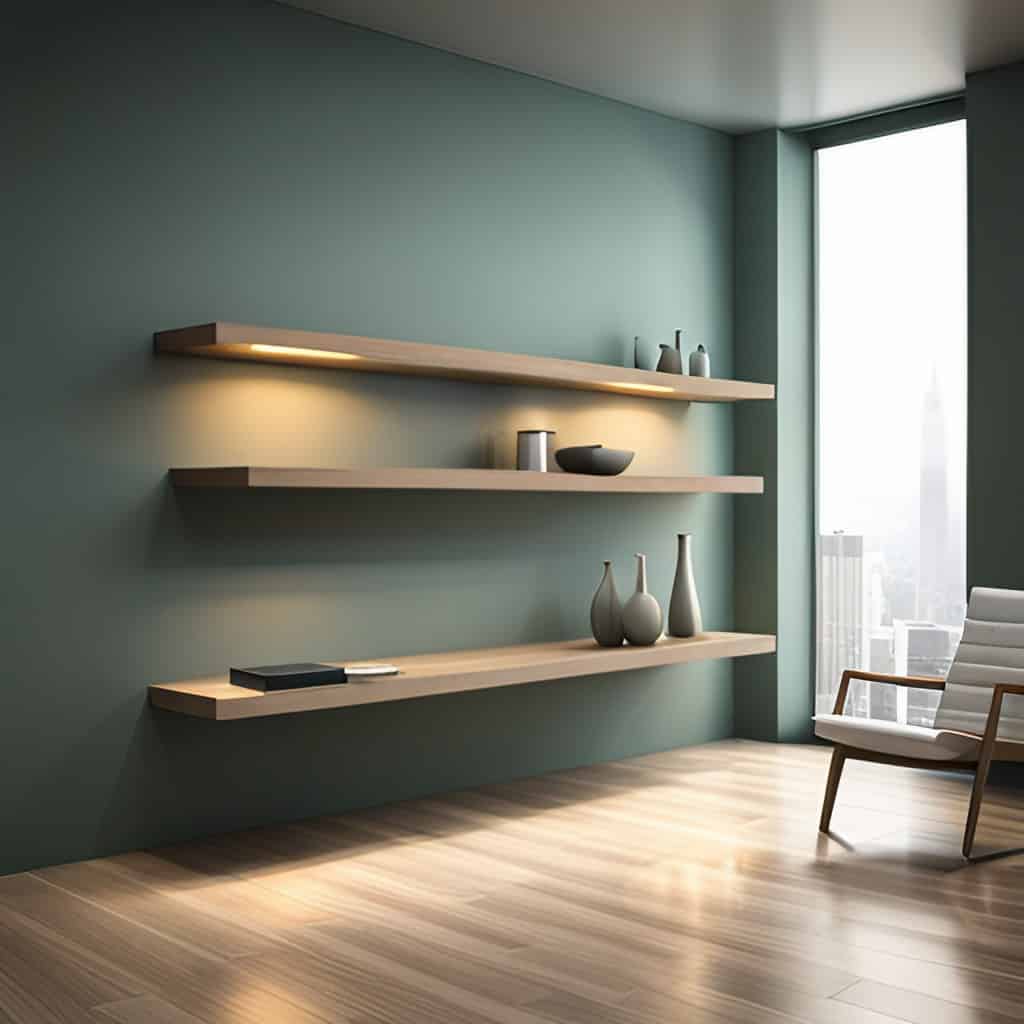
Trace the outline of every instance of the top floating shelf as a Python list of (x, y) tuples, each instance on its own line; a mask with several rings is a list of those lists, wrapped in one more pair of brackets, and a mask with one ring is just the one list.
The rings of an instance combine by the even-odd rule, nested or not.
[(751, 399), (772, 399), (776, 395), (774, 385), (722, 379), (692, 377), (585, 362), (420, 343), (217, 322), (155, 333), (154, 341), (156, 352), (401, 374), (523, 384), (631, 395), (639, 397), (704, 402), (727, 402)]

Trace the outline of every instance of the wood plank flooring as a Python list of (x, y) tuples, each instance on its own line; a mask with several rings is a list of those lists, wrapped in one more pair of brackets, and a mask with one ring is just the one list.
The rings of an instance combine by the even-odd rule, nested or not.
[[(848, 763), (829, 839), (815, 829), (828, 764), (827, 748), (728, 741), (228, 836), (0, 878), (0, 1021), (22, 1024), (318, 1024), (662, 1024), (893, 1024), (1003, 1024), (1024, 1020), (1024, 855), (965, 866), (957, 856), (970, 780), (860, 763)], [(1024, 845), (1024, 793), (992, 789), (978, 833), (981, 849)]]

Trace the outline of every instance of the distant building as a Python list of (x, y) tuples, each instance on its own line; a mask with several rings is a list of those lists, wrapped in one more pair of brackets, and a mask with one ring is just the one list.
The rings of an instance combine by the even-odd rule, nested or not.
[(865, 585), (864, 556), (864, 538), (859, 535), (835, 533), (820, 535), (819, 540), (818, 617), (819, 629), (816, 687), (820, 711), (826, 706), (830, 695), (834, 694), (843, 670), (854, 667), (865, 668), (869, 665), (868, 591)]
[(949, 457), (946, 432), (946, 417), (934, 367), (930, 384), (924, 397), (921, 431), (921, 457), (919, 499), (919, 533), (916, 617), (927, 622), (949, 623), (962, 621), (964, 589), (961, 577), (963, 557), (958, 531), (952, 528), (949, 487)]
[(901, 675), (945, 676), (949, 670), (957, 631), (930, 622), (897, 620), (894, 624), (894, 650), (895, 672)]
[[(898, 620), (894, 623), (893, 634), (894, 670), (896, 675), (908, 675), (945, 677), (949, 671), (960, 630), (930, 622)], [(890, 687), (901, 692), (896, 694), (896, 721), (907, 724), (931, 726), (940, 695), (932, 691)]]
[(884, 555), (879, 551), (865, 552), (864, 559), (866, 614), (866, 627), (870, 636), (874, 630), (892, 621), (885, 585), (889, 572)]
[(870, 671), (886, 674), (891, 674), (895, 673), (894, 644), (894, 630), (892, 626), (876, 626), (871, 629), (870, 636)]

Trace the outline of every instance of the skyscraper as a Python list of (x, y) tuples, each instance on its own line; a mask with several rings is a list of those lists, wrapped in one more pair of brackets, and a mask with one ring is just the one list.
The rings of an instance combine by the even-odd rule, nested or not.
[(864, 539), (861, 535), (835, 533), (820, 535), (819, 540), (818, 619), (819, 635), (817, 663), (817, 682), (818, 710), (832, 710), (827, 706), (830, 694), (834, 694), (842, 672), (849, 667), (869, 668), (869, 649), (870, 637), (864, 563)]
[(930, 385), (924, 397), (922, 414), (919, 507), (918, 579), (916, 613), (918, 619), (934, 622), (950, 621), (957, 588), (956, 581), (949, 578), (951, 569), (950, 545), (951, 541), (946, 423), (941, 393), (938, 387), (936, 370), (933, 365)]

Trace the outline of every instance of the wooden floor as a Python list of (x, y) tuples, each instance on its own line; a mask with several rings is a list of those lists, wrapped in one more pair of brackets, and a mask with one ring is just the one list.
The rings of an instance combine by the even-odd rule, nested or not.
[[(957, 856), (969, 780), (859, 763), (848, 763), (834, 819), (835, 838), (818, 837), (815, 826), (827, 768), (827, 749), (728, 741), (350, 814), (0, 878), (0, 1021), (177, 1024), (189, 1022), (362, 1022), (471, 1024), (708, 1022), (845, 1024), (1005, 1022), (1024, 1020), (1024, 856), (964, 866)], [(1024, 797), (994, 790), (983, 812), (979, 845), (1024, 844)]]

